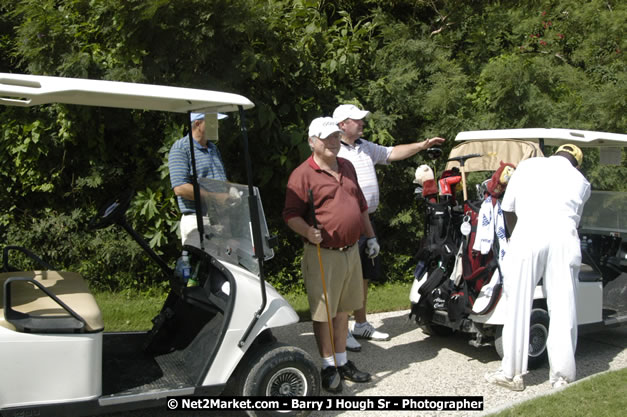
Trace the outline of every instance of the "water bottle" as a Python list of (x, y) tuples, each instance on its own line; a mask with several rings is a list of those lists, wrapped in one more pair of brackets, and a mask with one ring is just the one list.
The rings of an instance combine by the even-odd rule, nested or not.
[(175, 272), (177, 277), (181, 278), (184, 283), (187, 283), (191, 276), (191, 265), (189, 260), (188, 251), (182, 251), (181, 257), (177, 260)]

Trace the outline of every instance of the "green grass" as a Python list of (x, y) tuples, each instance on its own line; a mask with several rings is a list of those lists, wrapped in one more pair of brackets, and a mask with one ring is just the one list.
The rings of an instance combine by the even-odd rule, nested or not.
[[(123, 331), (146, 330), (150, 329), (152, 318), (158, 314), (167, 294), (163, 293), (154, 293), (144, 294), (99, 292), (94, 295), (102, 312), (106, 331)], [(376, 287), (370, 286), (368, 296), (368, 313), (408, 309), (410, 305), (409, 297), (410, 284), (404, 283), (382, 285)], [(306, 294), (302, 293), (283, 295), (295, 310), (302, 321), (310, 321), (310, 314)]]
[[(546, 416), (562, 417), (593, 416), (601, 415), (609, 417), (623, 416), (627, 407), (627, 368), (617, 371), (609, 372), (587, 379), (554, 394), (527, 401), (490, 417)], [(95, 296), (103, 314), (106, 331), (122, 331), (145, 330), (150, 329), (152, 318), (158, 313), (167, 294), (131, 294), (97, 293)], [(408, 309), (410, 305), (408, 298), (411, 284), (406, 283), (395, 283), (375, 287), (371, 286), (368, 295), (368, 313)], [(288, 294), (284, 296), (303, 320), (311, 320), (306, 295), (302, 294)]]
[(142, 294), (114, 293), (103, 292), (94, 294), (97, 302), (100, 307), (105, 325), (105, 332), (147, 330), (152, 327), (151, 321), (159, 312), (167, 294), (154, 294), (146, 295)]
[(575, 384), (557, 393), (531, 400), (496, 414), (489, 414), (490, 417), (542, 416), (561, 417), (597, 416), (614, 417), (624, 416), (627, 408), (627, 368), (595, 376)]

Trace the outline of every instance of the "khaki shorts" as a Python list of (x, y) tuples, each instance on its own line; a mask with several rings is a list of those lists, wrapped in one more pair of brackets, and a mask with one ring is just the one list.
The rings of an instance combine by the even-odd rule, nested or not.
[[(337, 312), (349, 312), (363, 308), (363, 283), (361, 263), (357, 244), (345, 251), (332, 250), (320, 248), (324, 272), (324, 276), (328, 299), (329, 313), (332, 319), (336, 316)], [(328, 322), (322, 283), (320, 266), (316, 246), (306, 243), (301, 264), (312, 318), (313, 321)]]

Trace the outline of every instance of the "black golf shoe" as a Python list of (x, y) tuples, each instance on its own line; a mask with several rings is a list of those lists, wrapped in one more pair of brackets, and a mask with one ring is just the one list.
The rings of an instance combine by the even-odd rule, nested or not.
[(371, 381), (371, 376), (369, 373), (360, 371), (356, 368), (353, 362), (349, 360), (346, 364), (342, 366), (337, 368), (342, 379), (360, 383), (367, 382)]
[(338, 373), (338, 368), (331, 366), (321, 370), (321, 376), (322, 388), (326, 391), (333, 393), (338, 393), (342, 392), (343, 386), (341, 377)]

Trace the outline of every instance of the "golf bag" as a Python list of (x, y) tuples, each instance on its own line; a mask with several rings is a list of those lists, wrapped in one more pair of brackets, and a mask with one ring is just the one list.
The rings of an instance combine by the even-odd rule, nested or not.
[(454, 266), (460, 238), (459, 225), (463, 213), (456, 212), (449, 202), (439, 203), (426, 200), (426, 214), (425, 232), (416, 255), (417, 263), (414, 273), (415, 278), (424, 281), (419, 289), (420, 301), (413, 306), (412, 313), (419, 323), (426, 324), (431, 320), (435, 309), (446, 310), (449, 297), (453, 288), (452, 283), (449, 278)]
[[(470, 225), (470, 234), (462, 239), (460, 252), (462, 269), (461, 278), (455, 281), (455, 289), (451, 296), (448, 311), (448, 317), (451, 322), (456, 322), (466, 317), (472, 312), (480, 315), (488, 313), (493, 309), (501, 294), (502, 282), (497, 255), (499, 251), (497, 238), (493, 239), (493, 245), (489, 252), (484, 254), (474, 249), (478, 226), (481, 201), (467, 201), (465, 205), (465, 219)], [(490, 283), (494, 278), (500, 282), (494, 282), (494, 286), (489, 302), (479, 310), (473, 309), (475, 301), (479, 298), (480, 292), (486, 284)], [(498, 270), (498, 276), (494, 275)]]
[[(486, 314), (493, 309), (501, 295), (502, 283), (498, 261), (498, 238), (494, 237), (492, 247), (488, 253), (483, 254), (473, 249), (480, 219), (479, 215), (482, 201), (468, 201), (462, 206), (450, 199), (442, 203), (426, 200), (426, 216), (425, 233), (416, 256), (417, 260), (414, 276), (422, 284), (418, 290), (420, 300), (412, 306), (412, 313), (419, 324), (426, 324), (431, 321), (436, 310), (446, 311), (450, 322), (458, 324), (471, 313)], [(473, 310), (475, 302), (486, 284), (490, 284), (487, 302), (483, 297), (478, 310)], [(469, 223), (470, 233), (465, 237), (460, 230), (462, 223)]]

